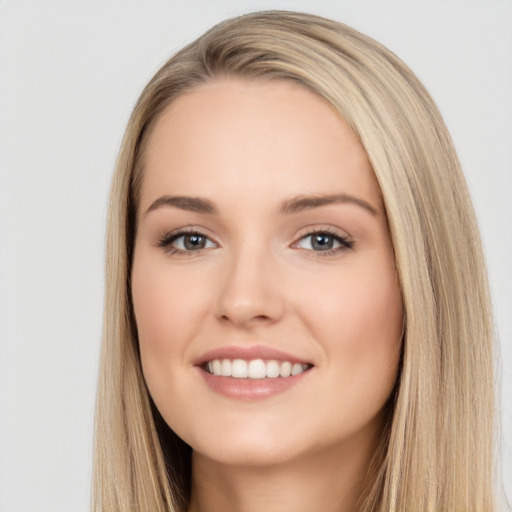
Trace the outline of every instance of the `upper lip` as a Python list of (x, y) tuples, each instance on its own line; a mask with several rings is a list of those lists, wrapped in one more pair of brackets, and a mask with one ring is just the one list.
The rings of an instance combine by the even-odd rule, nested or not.
[(302, 358), (266, 345), (253, 345), (251, 346), (225, 346), (208, 351), (193, 361), (193, 364), (199, 366), (216, 359), (242, 359), (247, 361), (257, 359), (287, 361), (293, 363), (305, 363), (312, 364), (311, 362)]

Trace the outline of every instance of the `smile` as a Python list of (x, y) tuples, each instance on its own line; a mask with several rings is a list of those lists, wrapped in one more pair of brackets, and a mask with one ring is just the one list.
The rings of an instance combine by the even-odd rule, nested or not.
[(257, 344), (253, 345), (246, 344), (241, 346), (228, 345), (211, 350), (192, 361), (193, 366), (199, 371), (199, 375), (203, 381), (215, 394), (219, 394), (227, 398), (251, 402), (269, 398), (286, 392), (297, 386), (312, 375), (315, 363), (301, 355), (285, 352), (268, 345)]
[(231, 377), (235, 379), (255, 379), (278, 378), (285, 378), (298, 375), (310, 369), (313, 365), (306, 363), (293, 363), (289, 361), (254, 359), (249, 360), (239, 359), (214, 359), (207, 362), (202, 368), (211, 375), (226, 377)]

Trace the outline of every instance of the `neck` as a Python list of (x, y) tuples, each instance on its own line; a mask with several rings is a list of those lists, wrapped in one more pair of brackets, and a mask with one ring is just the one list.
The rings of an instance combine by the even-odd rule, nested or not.
[(364, 450), (344, 447), (332, 448), (289, 462), (265, 466), (244, 466), (223, 464), (197, 453), (193, 453), (192, 478), (192, 491), (189, 512), (293, 512), (310, 512), (315, 509), (324, 512), (353, 512), (363, 495), (367, 484), (366, 479), (375, 447), (373, 443)]

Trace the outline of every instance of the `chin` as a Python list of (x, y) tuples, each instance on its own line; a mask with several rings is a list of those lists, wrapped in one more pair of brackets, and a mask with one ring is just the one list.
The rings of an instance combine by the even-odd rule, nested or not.
[(261, 443), (258, 445), (239, 445), (237, 444), (226, 449), (219, 449), (219, 447), (207, 451), (194, 450), (194, 456), (198, 456), (205, 457), (217, 463), (229, 466), (250, 467), (265, 467), (282, 465), (295, 459), (298, 454), (293, 454), (277, 447), (267, 447)]
[(266, 467), (284, 464), (302, 455), (301, 447), (294, 443), (286, 433), (273, 433), (265, 432), (257, 428), (246, 431), (231, 432), (227, 435), (202, 437), (201, 442), (189, 442), (196, 456), (204, 457), (221, 464), (236, 466), (252, 466)]

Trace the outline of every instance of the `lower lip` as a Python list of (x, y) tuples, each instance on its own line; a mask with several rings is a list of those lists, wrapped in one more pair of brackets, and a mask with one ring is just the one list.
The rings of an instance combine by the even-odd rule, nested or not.
[(311, 369), (295, 376), (257, 379), (240, 379), (229, 377), (217, 376), (209, 373), (200, 368), (198, 368), (206, 384), (215, 392), (224, 396), (231, 398), (248, 401), (262, 400), (283, 393), (299, 383), (310, 373)]

